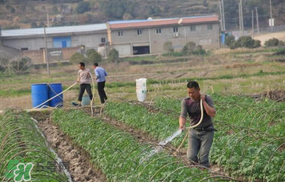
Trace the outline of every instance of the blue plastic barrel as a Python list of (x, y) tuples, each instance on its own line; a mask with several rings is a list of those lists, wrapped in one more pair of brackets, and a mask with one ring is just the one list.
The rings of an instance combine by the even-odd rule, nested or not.
[[(51, 83), (53, 84), (49, 84), (48, 93), (49, 93), (48, 95), (49, 99), (62, 92), (62, 84), (60, 83)], [(49, 106), (54, 107), (59, 107), (63, 106), (63, 94), (60, 94), (60, 95), (56, 97), (49, 102)]]
[(31, 88), (32, 96), (32, 104), (35, 109), (35, 107), (38, 108), (43, 108), (49, 105), (49, 103), (48, 102), (42, 105), (39, 105), (48, 100), (48, 88), (47, 84), (32, 84)]

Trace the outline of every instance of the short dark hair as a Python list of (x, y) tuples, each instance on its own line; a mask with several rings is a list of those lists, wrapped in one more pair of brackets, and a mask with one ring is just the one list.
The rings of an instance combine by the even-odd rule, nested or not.
[(85, 63), (83, 62), (78, 63), (81, 64), (79, 65), (85, 67)]
[(94, 63), (94, 66), (98, 66), (98, 63)]
[(199, 89), (200, 88), (198, 82), (194, 81), (189, 81), (187, 85), (187, 88), (192, 88)]

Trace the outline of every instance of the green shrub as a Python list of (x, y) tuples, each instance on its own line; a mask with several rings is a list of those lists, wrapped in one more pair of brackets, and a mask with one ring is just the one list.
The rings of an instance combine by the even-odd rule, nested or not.
[(88, 2), (82, 2), (78, 3), (78, 5), (76, 9), (76, 11), (78, 14), (82, 14), (90, 10), (90, 3)]
[(108, 56), (108, 60), (112, 62), (114, 62), (119, 59), (119, 52), (115, 49), (113, 49), (109, 51)]
[(277, 47), (279, 43), (279, 40), (275, 38), (271, 38), (273, 39), (270, 39), (265, 42), (265, 46), (268, 47)]
[(168, 41), (164, 43), (163, 46), (163, 50), (168, 53), (170, 53), (174, 52), (174, 48), (173, 47), (172, 42)]
[(70, 62), (74, 63), (85, 62), (87, 61), (85, 57), (80, 53), (76, 53), (72, 55), (70, 59)]

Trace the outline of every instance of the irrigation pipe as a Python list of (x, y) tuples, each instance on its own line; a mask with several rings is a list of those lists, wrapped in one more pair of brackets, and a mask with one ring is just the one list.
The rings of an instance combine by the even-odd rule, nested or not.
[(191, 129), (196, 127), (200, 125), (204, 117), (203, 106), (203, 102), (201, 98), (200, 100), (200, 104), (201, 116), (199, 122), (196, 124), (187, 128), (188, 130), (186, 134), (181, 143), (177, 149), (175, 153), (178, 153), (181, 148), (183, 145), (187, 137), (189, 136), (190, 132)]

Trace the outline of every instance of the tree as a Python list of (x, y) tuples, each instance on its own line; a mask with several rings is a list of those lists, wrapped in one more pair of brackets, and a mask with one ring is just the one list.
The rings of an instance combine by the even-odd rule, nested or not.
[(114, 62), (119, 59), (119, 52), (115, 49), (113, 49), (109, 51), (108, 55), (108, 59), (113, 62)]
[(170, 53), (174, 52), (174, 48), (173, 47), (172, 42), (168, 41), (164, 43), (163, 46), (163, 50), (168, 53)]
[(235, 37), (231, 35), (232, 36), (227, 36), (225, 42), (225, 43), (229, 48), (230, 46), (234, 41), (235, 43)]
[(42, 22), (41, 21), (38, 27), (42, 27), (41, 28), (45, 26), (46, 25)]
[(275, 47), (279, 45), (279, 40), (275, 38), (274, 38), (267, 40), (264, 45), (267, 47)]
[(70, 62), (75, 63), (86, 62), (86, 58), (80, 53), (76, 53), (72, 55), (70, 59)]
[(253, 41), (252, 37), (248, 36), (244, 36), (240, 37), (237, 41), (239, 43), (240, 47), (251, 48), (253, 48), (254, 43), (254, 39)]
[(53, 6), (51, 10), (51, 11), (53, 14), (57, 14), (58, 13), (58, 9), (57, 6)]
[(101, 62), (102, 60), (102, 56), (94, 49), (89, 49), (88, 51), (87, 49), (86, 55), (87, 53), (89, 63)]
[(38, 26), (36, 22), (32, 22), (31, 24), (31, 28), (38, 28)]
[(88, 2), (82, 2), (78, 3), (78, 6), (76, 7), (76, 11), (78, 14), (82, 14), (90, 10), (90, 3)]
[(15, 13), (15, 11), (16, 11), (14, 7), (11, 7), (10, 9), (10, 13)]
[(261, 41), (259, 40), (254, 40), (253, 48), (257, 48), (261, 47)]
[(190, 54), (194, 52), (196, 47), (196, 44), (193, 42), (189, 42), (183, 47), (182, 52), (186, 54)]

